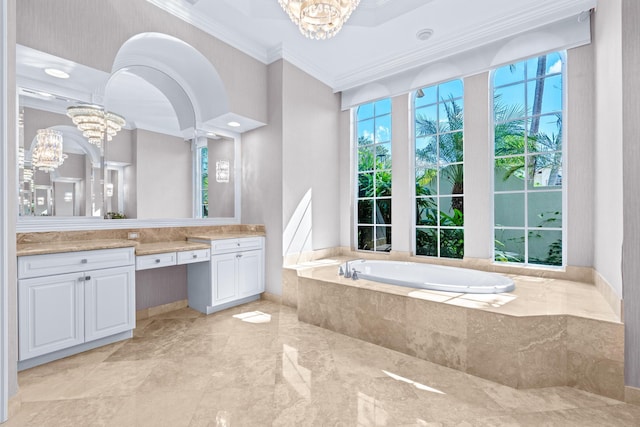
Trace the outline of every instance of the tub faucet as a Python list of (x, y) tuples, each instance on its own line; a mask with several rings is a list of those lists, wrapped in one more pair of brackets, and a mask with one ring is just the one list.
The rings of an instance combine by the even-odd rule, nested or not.
[(351, 269), (350, 271), (349, 265), (349, 261), (346, 261), (345, 266), (344, 277), (347, 278), (351, 278), (352, 276)]
[(358, 280), (358, 271), (354, 268), (352, 271), (352, 272), (351, 276), (352, 280)]

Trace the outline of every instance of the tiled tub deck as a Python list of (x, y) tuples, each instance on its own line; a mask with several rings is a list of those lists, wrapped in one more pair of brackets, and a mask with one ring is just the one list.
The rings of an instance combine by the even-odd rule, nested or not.
[(511, 293), (488, 295), (460, 294), (412, 289), (365, 280), (355, 281), (338, 276), (335, 264), (297, 270), (297, 304), (299, 320), (516, 388), (534, 388), (567, 385), (624, 401), (624, 327), (593, 285), (554, 279), (513, 276), (517, 289)]

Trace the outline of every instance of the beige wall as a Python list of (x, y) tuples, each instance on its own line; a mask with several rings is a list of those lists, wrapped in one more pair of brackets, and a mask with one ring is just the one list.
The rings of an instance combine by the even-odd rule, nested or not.
[(595, 153), (594, 176), (599, 177), (594, 182), (595, 204), (594, 229), (594, 267), (611, 285), (618, 296), (622, 297), (621, 257), (623, 234), (623, 226), (622, 163), (623, 159), (622, 148), (622, 128), (623, 120), (621, 99), (623, 94), (621, 69), (622, 63), (621, 0), (600, 1), (594, 17), (595, 81)]
[(192, 218), (192, 155), (190, 143), (180, 138), (139, 129), (134, 132), (137, 164), (136, 168), (137, 198), (137, 217), (144, 219), (173, 218)]
[[(209, 195), (208, 194), (209, 206), (208, 217), (213, 218), (223, 218), (234, 217), (235, 199), (235, 179), (237, 178), (233, 172), (233, 168), (235, 155), (234, 151), (235, 147), (235, 141), (231, 139), (208, 139)], [(217, 182), (216, 177), (216, 162), (222, 160), (229, 161), (230, 171), (229, 182)]]
[(298, 254), (307, 251), (335, 247), (339, 245), (339, 213), (338, 208), (339, 180), (338, 125), (340, 98), (327, 86), (285, 61), (283, 65), (283, 88), (282, 92), (283, 118), (283, 172), (282, 181), (283, 191), (282, 222), (284, 233), (282, 255)]
[(265, 266), (266, 270), (265, 283), (266, 291), (281, 296), (282, 266), (282, 212), (283, 188), (282, 184), (283, 170), (283, 114), (282, 95), (283, 81), (282, 77), (284, 61), (280, 60), (268, 65), (268, 97), (269, 101), (267, 126), (244, 134), (242, 138), (242, 222), (264, 224), (266, 229), (265, 252)]
[(595, 130), (594, 109), (595, 94), (593, 89), (594, 85), (594, 49), (593, 44), (567, 51), (566, 91), (568, 100), (565, 115), (565, 138), (568, 142), (566, 149), (567, 168), (563, 173), (568, 190), (566, 194), (567, 202), (566, 210), (567, 222), (567, 265), (593, 267), (594, 251), (594, 200), (593, 188), (595, 184), (594, 163), (594, 134)]
[(266, 66), (260, 62), (145, 1), (115, 0), (106, 1), (102, 0), (59, 0), (53, 1), (31, 0), (19, 0), (17, 15), (17, 37), (18, 43), (107, 72), (111, 72), (111, 66), (118, 50), (123, 43), (134, 35), (145, 32), (165, 33), (185, 41), (204, 55), (216, 69), (225, 85), (232, 112), (263, 122), (267, 122), (266, 77)]
[(465, 216), (465, 256), (472, 258), (491, 259), (493, 251), (493, 238), (492, 234), (493, 224), (493, 197), (491, 180), (492, 158), (490, 139), (492, 135), (489, 120), (490, 103), (492, 98), (490, 94), (490, 73), (486, 72), (464, 79), (464, 202), (465, 212), (470, 212), (474, 214)]
[(264, 223), (267, 231), (266, 247), (266, 292), (281, 295), (281, 270), (284, 254), (294, 255), (306, 251), (339, 246), (340, 221), (339, 214), (340, 186), (339, 127), (339, 97), (328, 87), (285, 61), (280, 60), (268, 66), (269, 82), (269, 125), (243, 135), (243, 150), (242, 223)]

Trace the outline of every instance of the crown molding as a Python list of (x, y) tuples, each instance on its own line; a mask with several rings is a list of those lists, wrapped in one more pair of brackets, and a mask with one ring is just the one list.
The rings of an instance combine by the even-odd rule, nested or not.
[(195, 13), (188, 7), (179, 2), (168, 2), (160, 0), (146, 0), (150, 3), (159, 8), (188, 23), (259, 61), (265, 64), (269, 63), (266, 49), (250, 39), (242, 36), (237, 32), (218, 22), (214, 23), (204, 18), (201, 14)]
[(334, 84), (333, 76), (324, 69), (319, 67), (311, 60), (298, 54), (298, 53), (290, 49), (285, 48), (282, 43), (268, 51), (269, 64), (281, 59), (285, 60), (306, 73), (333, 89), (333, 82)]
[(338, 92), (371, 83), (409, 69), (419, 67), (455, 54), (471, 50), (542, 26), (578, 15), (582, 12), (596, 6), (597, 0), (575, 0), (560, 2), (556, 0), (541, 0), (530, 6), (516, 10), (507, 10), (499, 16), (478, 26), (469, 28), (453, 38), (439, 42), (432, 40), (414, 49), (401, 51), (385, 61), (376, 61), (337, 76), (327, 67), (319, 66), (313, 59), (306, 56), (305, 52), (287, 47), (282, 43), (276, 47), (268, 48), (220, 23), (207, 20), (202, 14), (194, 13), (192, 6), (184, 2), (168, 2), (161, 0), (146, 0), (150, 3), (196, 27), (263, 63), (268, 65), (280, 59), (284, 59)]
[[(586, 3), (582, 0), (575, 0), (570, 4), (563, 4), (559, 5), (553, 0), (548, 0), (542, 4), (537, 4), (529, 8), (520, 10), (516, 13), (505, 14), (461, 34), (455, 38), (435, 44), (430, 48), (417, 48), (394, 55), (390, 60), (365, 65), (335, 78), (332, 86), (335, 92), (340, 92), (357, 86), (361, 86), (403, 71), (443, 59), (452, 55), (477, 48), (510, 37), (574, 16), (578, 16), (584, 9)], [(591, 0), (591, 4), (595, 7), (596, 0)]]

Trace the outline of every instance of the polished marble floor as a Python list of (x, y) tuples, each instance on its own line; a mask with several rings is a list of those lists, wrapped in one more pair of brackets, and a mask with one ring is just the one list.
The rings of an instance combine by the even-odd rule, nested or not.
[(640, 408), (568, 387), (525, 390), (517, 390), (300, 322), (294, 309), (262, 300), (209, 316), (185, 309), (139, 321), (133, 339), (94, 350), (19, 373), (21, 407), (6, 426), (194, 426), (582, 426), (640, 426)]

